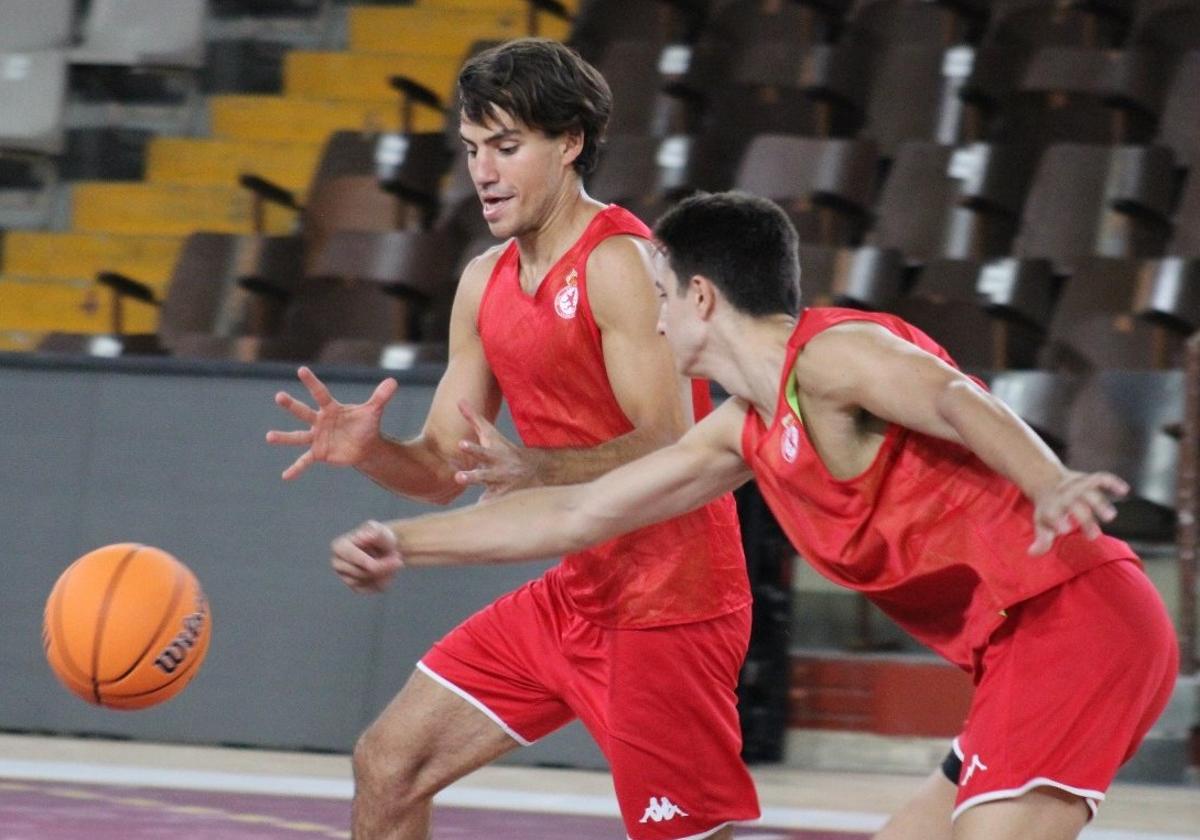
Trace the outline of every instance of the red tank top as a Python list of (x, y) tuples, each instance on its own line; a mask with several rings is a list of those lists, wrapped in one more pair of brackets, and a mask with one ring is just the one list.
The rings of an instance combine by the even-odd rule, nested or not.
[(831, 476), (815, 451), (786, 395), (797, 355), (811, 338), (829, 327), (847, 321), (871, 321), (953, 365), (946, 351), (920, 330), (894, 316), (835, 308), (805, 309), (789, 341), (774, 421), (769, 428), (752, 408), (743, 426), (743, 454), (756, 476), (760, 490), (791, 542), (810, 565), (832, 581), (865, 594), (911, 635), (965, 670), (973, 671), (977, 653), (1005, 618), (1004, 610), (1102, 563), (1135, 556), (1127, 544), (1105, 535), (1092, 542), (1077, 532), (1058, 538), (1049, 553), (1035, 558), (1026, 552), (1033, 539), (1032, 504), (1014, 484), (993, 471), (965, 447), (891, 424), (872, 466), (856, 477), (841, 481)]
[[(502, 390), (524, 445), (542, 448), (589, 448), (634, 430), (609, 384), (602, 351), (601, 333), (591, 313), (588, 297), (587, 261), (592, 249), (609, 236), (626, 235), (648, 238), (649, 229), (622, 207), (610, 206), (596, 215), (580, 238), (547, 273), (534, 295), (524, 292), (519, 281), (519, 251), (515, 241), (510, 242), (495, 265), (481, 301), (477, 325), (488, 362)], [(734, 500), (728, 494), (689, 514), (632, 532), (614, 540), (563, 558), (548, 574), (558, 577), (572, 603), (586, 619), (610, 627), (651, 627), (710, 619), (742, 608), (751, 601)], [(692, 389), (697, 420), (712, 409), (706, 382)]]

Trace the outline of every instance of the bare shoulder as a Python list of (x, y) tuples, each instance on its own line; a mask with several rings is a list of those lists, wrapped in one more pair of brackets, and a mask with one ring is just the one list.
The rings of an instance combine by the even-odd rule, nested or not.
[(898, 336), (879, 323), (865, 321), (846, 321), (833, 325), (814, 336), (806, 343), (797, 360), (797, 371), (810, 368), (826, 369), (832, 364), (836, 366), (852, 364), (864, 354), (902, 350), (915, 347), (911, 343)]
[(832, 326), (819, 333), (807, 342), (796, 358), (794, 370), (798, 387), (801, 391), (817, 397), (830, 397), (840, 392), (880, 360), (880, 356), (901, 352), (911, 345), (879, 324), (867, 321), (847, 321)]
[(460, 276), (457, 295), (459, 299), (479, 299), (497, 263), (509, 244), (507, 240), (491, 247), (469, 261)]
[(595, 278), (600, 277), (606, 284), (626, 281), (639, 283), (649, 278), (652, 268), (652, 257), (654, 253), (654, 245), (646, 239), (631, 235), (617, 235), (606, 238), (593, 249), (588, 258), (587, 269), (590, 285)]

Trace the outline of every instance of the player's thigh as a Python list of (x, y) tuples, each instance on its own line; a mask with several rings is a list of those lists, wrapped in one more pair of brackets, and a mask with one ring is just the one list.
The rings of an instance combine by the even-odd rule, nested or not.
[(953, 829), (951, 817), (957, 793), (957, 785), (949, 780), (942, 770), (938, 769), (925, 779), (915, 795), (900, 808), (874, 837), (874, 840), (951, 840)]
[(596, 736), (609, 761), (615, 790), (628, 833), (635, 840), (668, 840), (679, 837), (706, 837), (726, 824), (756, 819), (760, 813), (753, 781), (741, 757), (741, 738), (736, 699), (737, 679), (749, 636), (750, 614), (749, 609), (708, 621), (644, 631), (617, 631), (610, 635), (610, 671), (602, 698), (584, 695), (580, 716)]
[(1053, 787), (1038, 787), (1014, 799), (1005, 799), (976, 805), (960, 814), (954, 824), (953, 840), (1075, 840), (1088, 821), (1090, 812), (1085, 799)]
[(356, 768), (367, 770), (376, 777), (399, 777), (436, 790), (519, 746), (518, 742), (488, 716), (465, 699), (420, 671), (414, 671), (408, 682), (363, 734), (355, 751)]

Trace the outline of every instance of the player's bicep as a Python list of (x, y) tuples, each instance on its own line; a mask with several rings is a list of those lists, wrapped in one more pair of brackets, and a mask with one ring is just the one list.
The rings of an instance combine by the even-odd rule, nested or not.
[(877, 325), (853, 323), (832, 329), (814, 339), (805, 350), (809, 382), (819, 381), (815, 389), (848, 406), (859, 408), (878, 418), (942, 439), (961, 442), (959, 435), (939, 412), (939, 402), (950, 387), (971, 382), (966, 375), (936, 356)]
[(478, 331), (477, 320), (482, 293), (493, 261), (481, 257), (471, 263), (465, 271), (453, 304), (450, 322), (447, 366), (435, 391), (422, 433), (427, 444), (446, 455), (456, 452), (459, 440), (472, 436), (471, 427), (458, 408), (459, 400), (465, 400), (489, 421), (493, 421), (499, 412), (501, 393), (486, 357)]
[(675, 440), (685, 429), (690, 418), (684, 415), (682, 384), (666, 340), (657, 332), (658, 302), (654, 293), (650, 244), (630, 237), (616, 237), (607, 241), (594, 251), (588, 263), (588, 292), (593, 316), (601, 331), (604, 359), (610, 386), (623, 411), (637, 429), (664, 441)]

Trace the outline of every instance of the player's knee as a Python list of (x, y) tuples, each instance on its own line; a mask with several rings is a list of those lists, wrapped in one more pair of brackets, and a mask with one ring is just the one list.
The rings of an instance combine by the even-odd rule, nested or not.
[(373, 801), (376, 808), (401, 813), (428, 802), (437, 791), (425, 771), (427, 764), (419, 755), (404, 753), (387, 744), (374, 729), (368, 728), (357, 741), (352, 754), (352, 764), (355, 786), (355, 798)]

